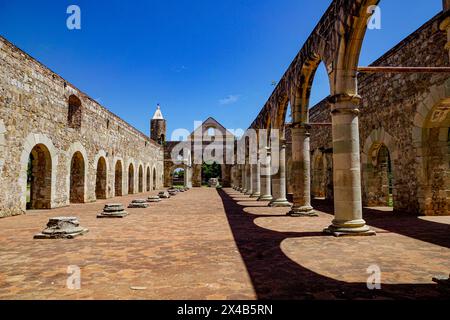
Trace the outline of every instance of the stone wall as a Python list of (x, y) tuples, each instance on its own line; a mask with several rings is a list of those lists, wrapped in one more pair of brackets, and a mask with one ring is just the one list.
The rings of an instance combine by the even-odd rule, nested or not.
[[(27, 198), (27, 171), (30, 154), (34, 154), (33, 159), (33, 170), (42, 171), (40, 179), (34, 178), (33, 183), (45, 185), (44, 189), (32, 187), (31, 194), (42, 196), (45, 204), (52, 208), (69, 205), (71, 185), (76, 187), (80, 201), (89, 202), (96, 200), (96, 186), (105, 188), (105, 197), (115, 196), (115, 190), (121, 190), (121, 194), (126, 194), (130, 186), (128, 182), (130, 168), (135, 173), (132, 178), (134, 193), (146, 188), (149, 184), (153, 188), (161, 188), (163, 181), (163, 149), (151, 139), (113, 114), (56, 74), (17, 48), (5, 39), (0, 37), (0, 217), (25, 213)], [(97, 166), (100, 162), (103, 166), (97, 175)], [(71, 176), (71, 172), (77, 174), (78, 180)], [(103, 167), (106, 161), (106, 173)], [(149, 172), (151, 181), (147, 181)]]
[[(362, 170), (363, 198), (366, 205), (386, 205), (386, 190), (387, 179), (378, 177), (385, 175), (378, 170), (387, 170), (378, 161), (378, 152), (383, 145), (388, 148), (392, 171), (393, 202), (395, 210), (416, 214), (439, 215), (450, 214), (449, 124), (450, 114), (450, 79), (448, 74), (360, 74), (358, 81), (362, 102), (360, 107), (361, 113), (359, 120)], [(444, 16), (440, 14), (431, 20), (392, 49), (375, 62), (373, 66), (413, 66), (430, 67), (449, 66), (449, 56), (445, 46), (447, 42), (446, 33), (438, 28)], [(313, 126), (311, 130), (312, 170), (313, 175), (321, 172), (313, 158), (330, 152), (332, 147), (331, 126)], [(324, 100), (310, 110), (310, 123), (331, 122), (328, 103)], [(313, 177), (312, 181), (321, 181), (321, 177)], [(328, 160), (325, 170), (329, 170), (331, 164)], [(380, 181), (381, 186), (374, 185), (374, 181)]]

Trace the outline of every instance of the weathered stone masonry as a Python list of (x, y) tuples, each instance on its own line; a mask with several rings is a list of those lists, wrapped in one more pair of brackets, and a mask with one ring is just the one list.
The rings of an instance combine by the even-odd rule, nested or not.
[[(359, 92), (362, 98), (360, 120), (360, 142), (362, 169), (363, 200), (365, 205), (374, 206), (386, 205), (386, 183), (383, 179), (377, 158), (381, 146), (387, 147), (392, 165), (393, 183), (393, 203), (396, 210), (417, 214), (438, 215), (450, 214), (450, 162), (449, 125), (450, 80), (448, 74), (360, 74), (358, 78)], [(449, 67), (449, 56), (445, 46), (447, 42), (446, 33), (439, 28), (444, 14), (439, 14), (376, 61), (372, 66), (402, 66)], [(332, 200), (332, 180), (332, 174), (332, 136), (330, 127), (320, 126), (311, 126), (312, 192), (314, 196), (326, 196)], [(310, 123), (331, 123), (330, 106), (325, 99), (310, 110)]]
[(113, 114), (56, 74), (17, 48), (5, 39), (0, 36), (0, 217), (22, 214), (26, 210), (27, 176), (28, 163), (31, 153), (34, 175), (31, 193), (34, 208), (53, 208), (65, 206), (72, 202), (94, 202), (98, 197), (105, 198), (132, 193), (142, 192), (162, 187), (163, 181), (163, 147)]

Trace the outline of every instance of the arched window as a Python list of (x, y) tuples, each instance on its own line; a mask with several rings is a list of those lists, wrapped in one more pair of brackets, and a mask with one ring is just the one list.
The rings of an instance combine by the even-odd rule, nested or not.
[(77, 129), (81, 128), (82, 116), (82, 105), (80, 99), (74, 95), (69, 96), (68, 109), (68, 126), (71, 128)]

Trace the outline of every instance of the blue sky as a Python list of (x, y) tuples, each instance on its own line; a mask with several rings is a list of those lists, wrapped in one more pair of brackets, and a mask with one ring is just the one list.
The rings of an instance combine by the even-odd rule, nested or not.
[[(41, 62), (144, 133), (149, 132), (149, 119), (153, 114), (157, 103), (161, 104), (163, 113), (168, 122), (168, 136), (176, 128), (193, 129), (193, 123), (212, 116), (229, 129), (247, 128), (273, 91), (272, 82), (279, 80), (325, 11), (331, 0), (229, 0), (225, 1), (197, 0), (122, 1), (118, 0), (70, 0), (12, 1), (0, 0), (0, 34)], [(382, 29), (369, 31), (364, 42), (360, 65), (368, 65), (441, 10), (441, 0), (385, 0), (381, 2), (382, 18)], [(79, 5), (82, 13), (82, 30), (71, 31), (66, 28), (66, 8), (73, 3)], [(329, 89), (324, 68), (320, 68), (314, 83), (312, 102), (317, 102), (328, 95)]]

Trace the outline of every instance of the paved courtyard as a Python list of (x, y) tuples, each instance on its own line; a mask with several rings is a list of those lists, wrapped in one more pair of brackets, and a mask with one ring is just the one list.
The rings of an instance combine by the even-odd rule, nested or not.
[[(431, 280), (433, 276), (450, 274), (450, 217), (415, 218), (392, 213), (381, 208), (367, 210), (364, 217), (378, 233), (377, 237), (333, 238), (319, 232), (332, 221), (332, 206), (317, 200), (314, 205), (321, 211), (319, 218), (293, 218), (285, 216), (286, 208), (268, 208), (265, 203), (252, 200), (231, 189), (220, 191), (201, 187), (143, 209), (127, 209), (130, 214), (126, 219), (95, 219), (105, 203), (121, 202), (127, 205), (132, 199), (145, 197), (149, 194), (129, 196), (48, 211), (33, 211), (24, 216), (0, 219), (0, 299), (272, 299), (353, 299), (438, 298), (442, 297)], [(72, 240), (33, 240), (33, 235), (41, 231), (51, 216), (79, 216), (82, 225), (91, 231), (86, 235)], [(366, 288), (367, 268), (375, 264), (381, 268), (382, 290), (371, 291)], [(71, 290), (66, 288), (67, 269), (71, 264), (81, 267), (81, 290)]]

